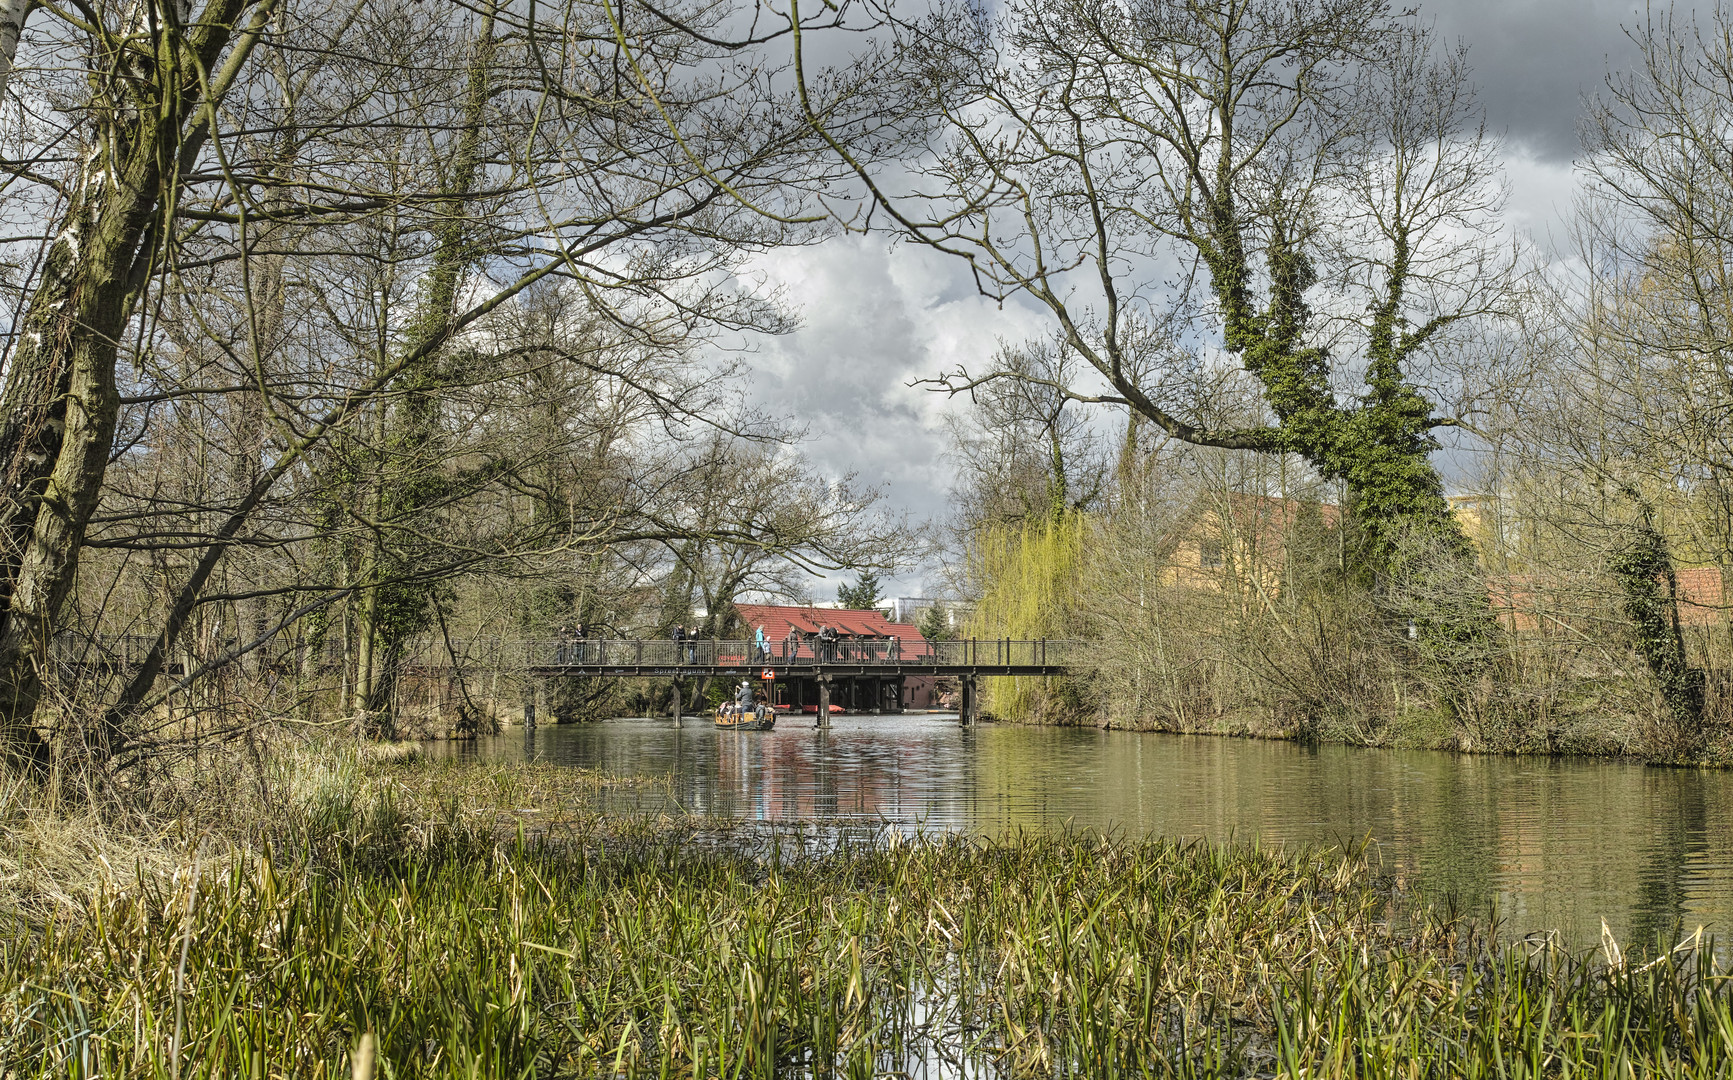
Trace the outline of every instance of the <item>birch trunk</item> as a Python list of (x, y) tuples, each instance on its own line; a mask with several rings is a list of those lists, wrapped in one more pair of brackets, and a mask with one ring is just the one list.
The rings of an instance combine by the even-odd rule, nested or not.
[(38, 4), (38, 0), (0, 0), (0, 99), (3, 99), (8, 89), (15, 65), (16, 54), (27, 19)]

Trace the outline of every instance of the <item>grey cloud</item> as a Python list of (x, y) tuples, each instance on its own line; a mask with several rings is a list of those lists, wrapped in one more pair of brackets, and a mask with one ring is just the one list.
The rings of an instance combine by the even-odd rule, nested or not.
[[(819, 469), (831, 475), (857, 473), (862, 483), (882, 489), (885, 507), (919, 521), (945, 517), (951, 477), (942, 417), (950, 403), (908, 383), (962, 363), (980, 364), (1000, 339), (1021, 340), (1039, 331), (1034, 315), (1009, 305), (1002, 311), (977, 296), (962, 264), (906, 246), (888, 251), (881, 237), (837, 239), (819, 247), (769, 254), (755, 267), (784, 288), (803, 316), (801, 328), (788, 336), (761, 341), (751, 361), (754, 393), (762, 407), (789, 417), (809, 432), (802, 449)], [(921, 587), (918, 573), (892, 583), (902, 595)], [(813, 585), (820, 600), (833, 595), (835, 581)]]
[(1607, 71), (1628, 65), (1633, 51), (1622, 27), (1635, 24), (1643, 9), (1629, 0), (1431, 0), (1420, 7), (1421, 18), (1431, 19), (1442, 36), (1467, 42), (1475, 81), (1492, 130), (1507, 134), (1511, 141), (1543, 161), (1569, 161), (1579, 150), (1578, 127), (1584, 95), (1595, 96), (1604, 86)]

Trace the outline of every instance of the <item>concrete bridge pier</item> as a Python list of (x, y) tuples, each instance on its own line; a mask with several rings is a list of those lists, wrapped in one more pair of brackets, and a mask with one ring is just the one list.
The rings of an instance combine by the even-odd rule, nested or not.
[(974, 725), (979, 720), (979, 693), (977, 676), (969, 674), (962, 677), (960, 711), (960, 723), (965, 726)]

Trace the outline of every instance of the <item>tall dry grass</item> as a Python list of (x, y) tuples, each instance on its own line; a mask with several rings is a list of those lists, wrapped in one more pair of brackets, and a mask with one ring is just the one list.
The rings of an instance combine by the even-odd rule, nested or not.
[(9, 1077), (341, 1076), (365, 1046), (383, 1077), (813, 1077), (907, 1075), (1282, 1077), (1721, 1076), (1733, 1069), (1733, 995), (1708, 943), (1691, 941), (1645, 964), (1494, 945), (1476, 925), (1407, 909), (1371, 865), (1335, 852), (1288, 853), (1077, 834), (1015, 836), (1001, 841), (883, 832), (866, 838), (795, 832), (697, 836), (675, 823), (605, 818), (538, 839), (415, 814), (384, 800), (285, 851), (260, 850), (95, 890), (77, 918), (0, 941), (0, 1051)]

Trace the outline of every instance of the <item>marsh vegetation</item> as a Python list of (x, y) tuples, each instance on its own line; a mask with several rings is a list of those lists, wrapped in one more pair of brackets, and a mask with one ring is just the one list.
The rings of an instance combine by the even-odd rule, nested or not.
[(152, 859), (27, 894), (21, 882), (47, 882), (42, 864), (6, 885), (12, 924), (0, 952), (0, 1049), (15, 1077), (342, 1076), (367, 1035), (381, 1076), (866, 1076), (928, 1069), (940, 1075), (1371, 1076), (1722, 1075), (1733, 1066), (1733, 998), (1710, 940), (1690, 939), (1628, 959), (1613, 945), (1580, 957), (1545, 939), (1500, 943), (1484, 924), (1421, 907), (1356, 851), (1274, 851), (1086, 833), (1020, 833), (993, 840), (896, 830), (765, 829), (707, 819), (599, 816), (584, 796), (613, 781), (594, 774), (303, 753), (274, 767), (270, 817), (207, 810), (205, 834), (164, 835)]

